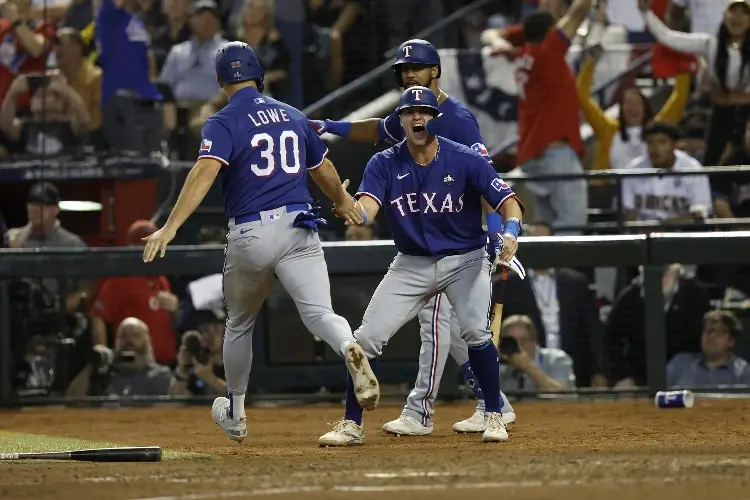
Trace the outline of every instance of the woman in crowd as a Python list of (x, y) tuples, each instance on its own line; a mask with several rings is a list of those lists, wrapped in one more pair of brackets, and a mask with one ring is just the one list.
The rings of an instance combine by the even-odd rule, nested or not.
[(607, 116), (591, 95), (595, 67), (598, 57), (593, 54), (587, 57), (577, 77), (577, 86), (579, 103), (586, 120), (593, 129), (598, 140), (593, 165), (595, 169), (618, 169), (626, 167), (633, 159), (646, 154), (646, 145), (641, 136), (642, 127), (653, 119), (678, 124), (688, 99), (690, 84), (690, 75), (686, 73), (677, 75), (673, 91), (663, 108), (654, 117), (650, 104), (647, 99), (637, 87), (631, 86), (625, 90), (619, 103), (619, 114), (617, 118)]
[[(274, 18), (273, 14), (274, 0), (244, 0), (242, 11), (242, 26), (236, 30), (239, 40), (249, 44), (255, 51), (262, 65), (265, 69), (264, 81), (265, 87), (263, 93), (284, 101), (283, 88), (287, 80), (290, 61), (290, 53), (283, 41), (280, 34), (274, 26)], [(191, 126), (201, 126), (208, 118), (226, 105), (228, 101), (224, 92), (219, 92), (212, 100), (202, 106), (200, 114)]]
[(242, 28), (240, 34), (242, 41), (253, 47), (261, 63), (265, 69), (265, 94), (281, 98), (279, 94), (283, 85), (287, 80), (290, 61), (290, 54), (279, 33), (275, 27), (273, 11), (274, 4), (273, 0), (244, 0), (242, 15)]
[(711, 95), (713, 107), (706, 140), (705, 165), (717, 165), (732, 152), (733, 148), (741, 145), (744, 132), (744, 126), (750, 113), (750, 77), (748, 65), (750, 61), (750, 39), (747, 35), (750, 24), (750, 4), (745, 0), (729, 0), (724, 12), (723, 21), (716, 36), (700, 33), (683, 33), (669, 29), (650, 9), (650, 0), (639, 0), (639, 5), (644, 14), (644, 19), (649, 30), (659, 42), (677, 51), (698, 56), (705, 60), (712, 77)]

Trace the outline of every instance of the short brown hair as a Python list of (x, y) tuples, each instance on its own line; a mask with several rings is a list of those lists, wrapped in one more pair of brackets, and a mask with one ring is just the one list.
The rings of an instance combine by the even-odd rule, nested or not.
[(512, 315), (507, 318), (502, 322), (501, 327), (501, 337), (504, 336), (508, 329), (517, 326), (524, 326), (528, 331), (535, 339), (538, 338), (537, 330), (532, 320), (529, 316), (517, 314), (518, 315)]
[(703, 318), (703, 325), (704, 329), (709, 323), (720, 323), (729, 330), (730, 335), (735, 338), (742, 332), (742, 324), (735, 315), (735, 314), (727, 310), (713, 310), (706, 313)]

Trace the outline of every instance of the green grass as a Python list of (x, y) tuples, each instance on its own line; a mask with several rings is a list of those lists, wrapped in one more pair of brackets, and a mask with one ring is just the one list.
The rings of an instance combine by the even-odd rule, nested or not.
[[(0, 429), (0, 453), (17, 453), (40, 452), (70, 451), (79, 449), (106, 448), (126, 446), (120, 443), (93, 441), (74, 438), (33, 434), (20, 433)], [(162, 460), (178, 460), (183, 459), (210, 458), (210, 455), (190, 452), (182, 452), (163, 449)]]

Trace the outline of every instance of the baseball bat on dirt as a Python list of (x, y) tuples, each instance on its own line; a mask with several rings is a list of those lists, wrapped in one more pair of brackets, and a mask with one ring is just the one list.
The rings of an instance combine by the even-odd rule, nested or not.
[(161, 461), (162, 455), (162, 450), (158, 447), (121, 447), (117, 448), (89, 449), (61, 452), (31, 453), (0, 453), (0, 461), (7, 460), (22, 460), (26, 459), (41, 460), (66, 460), (96, 462), (157, 462)]
[(508, 268), (505, 266), (501, 266), (501, 278), (495, 298), (493, 307), (491, 324), (492, 338), (496, 348), (499, 347), (504, 302), (506, 285), (508, 278)]

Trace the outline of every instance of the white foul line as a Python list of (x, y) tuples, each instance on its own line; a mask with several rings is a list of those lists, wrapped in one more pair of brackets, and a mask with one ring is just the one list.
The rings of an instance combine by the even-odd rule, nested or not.
[(388, 492), (411, 491), (433, 491), (455, 489), (461, 490), (470, 489), (496, 489), (519, 488), (549, 487), (588, 486), (619, 486), (633, 484), (653, 483), (666, 484), (678, 482), (682, 479), (676, 477), (665, 477), (661, 478), (648, 478), (618, 479), (609, 481), (561, 480), (546, 481), (532, 480), (474, 483), (428, 484), (394, 485), (339, 485), (328, 488), (320, 486), (279, 488), (273, 488), (226, 492), (216, 492), (169, 496), (137, 498), (132, 500), (207, 500), (253, 496), (266, 496), (286, 494), (333, 492)]

